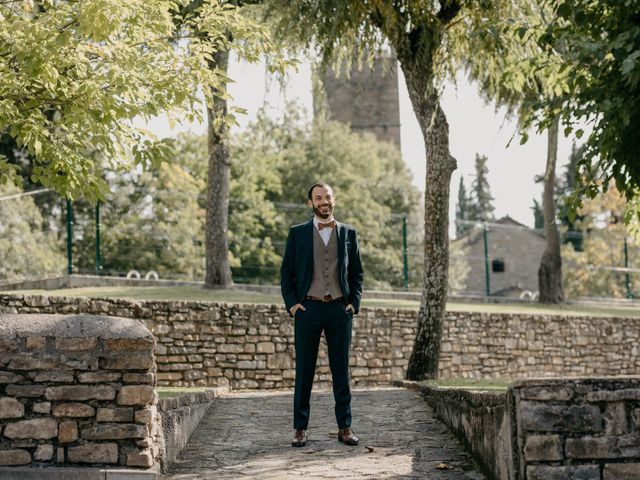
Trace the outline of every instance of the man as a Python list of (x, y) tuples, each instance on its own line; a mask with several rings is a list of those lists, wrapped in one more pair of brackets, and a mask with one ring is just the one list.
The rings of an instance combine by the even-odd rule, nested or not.
[(315, 183), (308, 191), (308, 205), (314, 212), (313, 220), (290, 228), (286, 244), (281, 270), (281, 290), (286, 308), (294, 319), (296, 366), (294, 402), (294, 437), (291, 446), (298, 447), (306, 446), (308, 439), (307, 431), (310, 409), (310, 399), (320, 339), (323, 330), (327, 342), (329, 362), (332, 375), (336, 419), (338, 426), (338, 440), (347, 445), (358, 445), (358, 440), (351, 428), (351, 397), (349, 383), (349, 354), (353, 315), (359, 313), (363, 276), (356, 232), (352, 227), (335, 221), (333, 215), (335, 204), (333, 189), (327, 183)]

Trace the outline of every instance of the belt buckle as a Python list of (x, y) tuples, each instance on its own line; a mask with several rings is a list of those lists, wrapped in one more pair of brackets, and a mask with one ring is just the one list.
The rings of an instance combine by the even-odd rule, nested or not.
[(328, 303), (332, 301), (333, 299), (331, 295), (326, 295), (322, 297), (322, 302), (324, 303)]

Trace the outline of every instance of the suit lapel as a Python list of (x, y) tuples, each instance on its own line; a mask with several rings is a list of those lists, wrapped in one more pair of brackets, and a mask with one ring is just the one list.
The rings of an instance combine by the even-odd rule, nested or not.
[(308, 245), (307, 252), (308, 257), (309, 261), (313, 262), (313, 252), (314, 232), (314, 228), (313, 219), (305, 225), (305, 231), (304, 235), (305, 241), (305, 245)]
[(341, 269), (343, 264), (343, 260), (345, 255), (345, 245), (346, 227), (342, 224), (336, 221), (336, 229), (338, 248), (338, 254), (339, 268)]

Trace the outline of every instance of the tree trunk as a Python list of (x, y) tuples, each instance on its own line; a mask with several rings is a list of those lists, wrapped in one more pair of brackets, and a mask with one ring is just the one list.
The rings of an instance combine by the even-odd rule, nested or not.
[(547, 162), (544, 180), (543, 207), (544, 225), (546, 240), (546, 248), (541, 260), (538, 272), (539, 282), (539, 299), (540, 303), (558, 304), (564, 301), (562, 285), (562, 276), (560, 246), (560, 240), (557, 226), (555, 220), (555, 201), (554, 197), (559, 123), (559, 117), (556, 117), (548, 131), (548, 145)]
[[(230, 160), (228, 148), (228, 128), (224, 118), (227, 113), (227, 102), (214, 93), (213, 104), (207, 106), (208, 122), (208, 180), (205, 237), (206, 260), (205, 289), (227, 288), (232, 285), (232, 279), (228, 254), (228, 215), (230, 184)], [(220, 51), (215, 53), (209, 68), (218, 68), (226, 74), (228, 65), (228, 51)]]
[(456, 167), (456, 161), (449, 153), (449, 129), (446, 117), (440, 106), (437, 91), (433, 86), (432, 78), (425, 77), (425, 67), (411, 68), (410, 62), (402, 62), (410, 98), (424, 137), (426, 149), (426, 178), (425, 201), (424, 274), (423, 287), (415, 341), (406, 376), (410, 380), (421, 380), (429, 378), (437, 378), (441, 339), (448, 284), (449, 248), (448, 230), (449, 226), (449, 200), (451, 176)]

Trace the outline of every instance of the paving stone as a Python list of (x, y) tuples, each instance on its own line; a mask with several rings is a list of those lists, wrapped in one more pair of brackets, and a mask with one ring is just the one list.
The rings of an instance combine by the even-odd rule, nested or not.
[[(337, 427), (335, 422), (333, 396), (331, 392), (314, 392), (311, 400), (310, 441), (306, 448), (294, 448), (289, 444), (293, 435), (292, 418), (292, 394), (279, 392), (252, 392), (228, 394), (216, 399), (172, 468), (166, 480), (203, 479), (218, 479), (225, 480), (243, 478), (268, 479), (303, 478), (307, 480), (328, 478), (373, 479), (486, 480), (470, 456), (441, 422), (434, 418), (433, 412), (418, 392), (398, 389), (352, 391), (353, 429), (360, 438), (360, 445), (355, 447), (345, 446), (337, 441)], [(436, 467), (445, 462), (451, 469), (442, 471)], [(371, 453), (365, 446), (374, 448)]]
[(14, 355), (9, 363), (8, 368), (14, 370), (53, 370), (62, 366), (57, 358), (47, 357), (40, 355), (37, 356), (29, 354), (22, 353)]
[(564, 432), (573, 433), (600, 432), (603, 428), (602, 416), (599, 408), (594, 405), (551, 405), (529, 401), (522, 401), (520, 407), (522, 428), (527, 430), (545, 432)]
[(117, 397), (117, 403), (120, 405), (146, 405), (152, 403), (155, 394), (153, 386), (147, 385), (142, 385), (140, 386), (123, 386), (120, 390)]
[(49, 400), (88, 400), (92, 399), (101, 400), (113, 400), (116, 394), (115, 390), (112, 386), (106, 385), (75, 385), (71, 386), (65, 386), (47, 387), (45, 390), (45, 397)]
[(154, 421), (156, 417), (157, 413), (157, 406), (146, 408), (142, 410), (135, 411), (135, 422), (138, 423), (145, 424), (150, 426)]
[(574, 396), (574, 389), (570, 386), (559, 386), (555, 387), (549, 386), (543, 387), (528, 387), (520, 389), (520, 398), (523, 400), (556, 401), (568, 401)]
[(24, 416), (25, 410), (24, 404), (18, 400), (14, 398), (10, 397), (2, 397), (0, 400), (0, 419), (20, 418)]
[(524, 450), (525, 461), (557, 461), (563, 459), (563, 454), (561, 437), (558, 435), (529, 435), (526, 439)]
[(118, 445), (114, 443), (88, 443), (83, 445), (68, 448), (67, 453), (68, 461), (72, 463), (104, 463), (113, 464), (118, 462)]
[(554, 466), (535, 465), (531, 466), (527, 466), (527, 480), (600, 480), (600, 467), (596, 465), (566, 466)]
[(97, 413), (97, 422), (132, 422), (134, 418), (134, 413), (132, 407), (124, 407), (122, 408), (98, 408)]
[(622, 435), (624, 436), (600, 437), (587, 436), (578, 438), (571, 438), (566, 440), (565, 451), (568, 458), (581, 459), (603, 459), (626, 458), (636, 458), (640, 457), (640, 435)]
[(78, 427), (76, 421), (70, 420), (60, 422), (59, 427), (58, 439), (60, 443), (70, 443), (76, 441), (78, 438)]
[(123, 381), (127, 383), (144, 384), (154, 384), (154, 373), (125, 373), (122, 377)]
[(140, 353), (132, 352), (130, 353), (122, 353), (115, 355), (100, 358), (99, 364), (101, 368), (109, 370), (146, 370), (151, 369), (154, 365), (154, 358), (151, 352)]
[(9, 384), (5, 390), (6, 394), (11, 396), (18, 397), (39, 397), (43, 395), (45, 386), (39, 385), (21, 385)]
[(25, 450), (17, 449), (11, 450), (0, 450), (0, 466), (25, 465), (31, 463), (31, 456), (29, 452)]
[(618, 463), (616, 464), (606, 464), (604, 468), (604, 480), (638, 480), (640, 477), (640, 463)]
[(53, 407), (52, 412), (53, 417), (93, 417), (95, 414), (95, 408), (89, 405), (81, 403), (62, 403)]
[(110, 339), (106, 341), (106, 346), (108, 350), (116, 351), (119, 350), (142, 350), (153, 351), (154, 339), (150, 337), (148, 338), (124, 338)]
[(0, 371), (0, 384), (3, 384), (16, 383), (21, 381), (25, 378), (23, 376), (15, 374), (16, 373), (10, 372)]
[(146, 451), (138, 452), (133, 452), (127, 455), (127, 460), (126, 465), (133, 467), (143, 467), (150, 468), (153, 464), (153, 457), (150, 451)]
[(38, 403), (34, 403), (32, 406), (32, 410), (34, 413), (38, 413), (49, 414), (51, 411), (51, 402), (40, 402)]
[(69, 383), (73, 383), (74, 379), (74, 376), (72, 372), (57, 372), (54, 371), (50, 372), (40, 372), (36, 373), (33, 379), (36, 382), (54, 382)]
[(148, 430), (146, 426), (137, 424), (99, 424), (83, 429), (81, 433), (82, 438), (92, 440), (103, 440), (136, 439), (144, 438), (148, 435)]
[(95, 383), (110, 382), (114, 382), (119, 380), (122, 374), (115, 372), (86, 372), (81, 374), (77, 377), (81, 383)]
[(34, 454), (34, 459), (37, 461), (48, 461), (52, 460), (54, 453), (54, 446), (51, 444), (42, 444), (38, 446)]
[(630, 432), (625, 403), (623, 402), (612, 402), (607, 404), (604, 415), (605, 429), (605, 435), (621, 435)]
[(58, 435), (58, 425), (56, 420), (52, 418), (42, 418), (38, 419), (24, 420), (8, 424), (4, 430), (4, 436), (11, 439), (49, 439)]
[(588, 393), (586, 397), (588, 402), (619, 401), (636, 401), (640, 400), (640, 389), (622, 389), (620, 390), (601, 390)]
[(55, 338), (55, 348), (59, 350), (74, 351), (80, 351), (93, 350), (96, 348), (97, 340), (96, 338)]

